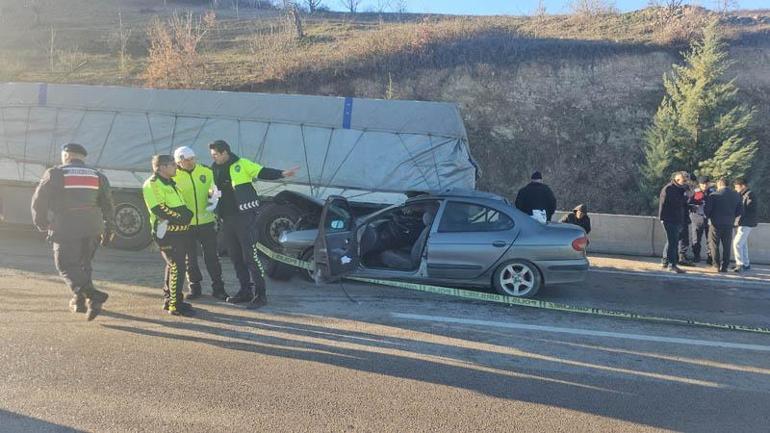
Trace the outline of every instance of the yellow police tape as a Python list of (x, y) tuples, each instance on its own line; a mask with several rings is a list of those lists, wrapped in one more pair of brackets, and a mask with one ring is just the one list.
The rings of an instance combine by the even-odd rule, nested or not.
[[(514, 306), (519, 306), (556, 311), (561, 311), (607, 317), (675, 324), (766, 334), (770, 334), (770, 328), (731, 324), (705, 322), (696, 320), (647, 315), (628, 312), (589, 307), (576, 306), (540, 300), (500, 295), (495, 293), (486, 293), (460, 289), (390, 280), (384, 280), (359, 277), (346, 277), (350, 280), (367, 283), (468, 299), (498, 303)], [(257, 243), (257, 248), (268, 257), (276, 261), (299, 268), (312, 271), (314, 267), (312, 263), (287, 256), (273, 251), (261, 243)]]

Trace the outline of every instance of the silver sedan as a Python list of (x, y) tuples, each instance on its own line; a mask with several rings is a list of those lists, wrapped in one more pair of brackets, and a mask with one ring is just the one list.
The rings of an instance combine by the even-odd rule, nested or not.
[(553, 223), (543, 224), (521, 212), (500, 196), (477, 191), (451, 191), (422, 194), (395, 205), (361, 217), (355, 217), (347, 200), (337, 196), (328, 198), (320, 213), (318, 228), (284, 233), (280, 240), (285, 254), (315, 262), (316, 278), (328, 280), (349, 276), (400, 280), (457, 287), (492, 287), (501, 294), (519, 297), (533, 297), (546, 284), (576, 283), (584, 280), (589, 266), (585, 251), (588, 240), (582, 228), (568, 224)]

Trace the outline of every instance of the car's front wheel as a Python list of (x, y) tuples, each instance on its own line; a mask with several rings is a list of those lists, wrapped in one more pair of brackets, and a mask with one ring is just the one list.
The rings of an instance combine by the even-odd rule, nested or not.
[(535, 296), (540, 289), (543, 281), (540, 273), (536, 266), (528, 261), (520, 260), (512, 260), (503, 263), (498, 267), (493, 276), (493, 286), (498, 293), (509, 296), (529, 298)]

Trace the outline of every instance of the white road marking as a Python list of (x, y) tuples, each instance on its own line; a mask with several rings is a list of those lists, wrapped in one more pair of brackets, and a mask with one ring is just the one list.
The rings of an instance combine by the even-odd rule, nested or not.
[(583, 329), (558, 327), (507, 322), (502, 322), (424, 315), (397, 313), (392, 312), (391, 316), (396, 318), (412, 320), (484, 326), (491, 327), (537, 331), (597, 337), (601, 337), (677, 344), (684, 345), (712, 347), (770, 352), (770, 346), (694, 339), (623, 333)]
[(663, 279), (678, 280), (704, 281), (723, 284), (732, 284), (751, 285), (764, 286), (770, 288), (770, 281), (754, 277), (735, 277), (726, 275), (714, 276), (689, 275), (683, 274), (666, 274), (659, 272), (649, 272), (625, 271), (602, 269), (591, 268), (590, 272), (595, 273), (599, 273), (625, 275), (643, 277), (657, 277)]

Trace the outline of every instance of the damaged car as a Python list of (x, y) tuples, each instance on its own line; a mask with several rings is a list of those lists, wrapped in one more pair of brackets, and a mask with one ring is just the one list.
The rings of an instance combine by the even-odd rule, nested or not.
[(584, 280), (589, 266), (586, 256), (587, 239), (583, 230), (573, 225), (556, 223), (542, 224), (517, 209), (506, 199), (494, 194), (472, 190), (446, 190), (448, 191), (413, 194), (403, 203), (362, 215), (342, 196), (332, 196), (323, 202), (296, 194), (288, 199), (305, 210), (304, 223), (297, 224), (297, 230), (282, 233), (279, 240), (284, 254), (315, 263), (315, 279), (329, 281), (348, 276), (474, 288), (494, 288), (499, 294), (518, 297), (534, 297), (545, 284), (577, 283)]

